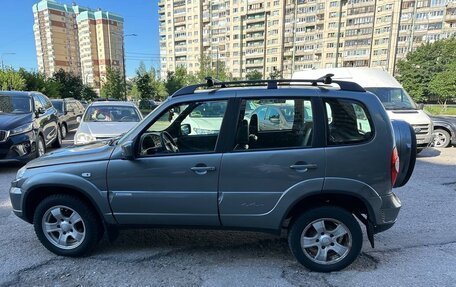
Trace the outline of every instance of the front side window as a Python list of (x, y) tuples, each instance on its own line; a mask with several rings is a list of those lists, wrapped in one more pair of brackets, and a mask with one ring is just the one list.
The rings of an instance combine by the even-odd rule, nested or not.
[(38, 111), (40, 107), (41, 108), (44, 108), (44, 106), (42, 102), (38, 97), (39, 96), (33, 96), (35, 111)]
[(137, 111), (134, 107), (126, 106), (90, 106), (85, 114), (83, 121), (86, 122), (140, 122), (140, 117)]
[(187, 103), (170, 107), (164, 112), (159, 117), (140, 137), (139, 154), (143, 156), (149, 156), (173, 153), (199, 153), (214, 152), (221, 128), (227, 105), (227, 100), (221, 101), (204, 101)]
[(364, 142), (370, 140), (373, 136), (373, 132), (370, 118), (367, 109), (362, 105), (356, 101), (337, 99), (325, 99), (326, 115), (327, 116), (328, 132), (327, 141), (329, 145), (350, 144)]
[[(312, 142), (313, 126), (312, 107), (310, 99), (281, 99), (246, 99), (242, 101), (241, 110), (236, 135), (235, 150), (253, 150), (274, 149), (300, 147), (312, 147)], [(247, 107), (251, 106), (253, 103), (257, 108), (249, 114)]]

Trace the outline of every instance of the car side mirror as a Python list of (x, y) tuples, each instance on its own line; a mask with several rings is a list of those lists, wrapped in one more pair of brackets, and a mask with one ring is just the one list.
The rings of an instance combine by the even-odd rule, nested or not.
[(128, 141), (124, 143), (121, 146), (122, 151), (123, 159), (128, 160), (134, 160), (135, 158), (134, 149), (134, 145), (133, 141)]
[(77, 117), (76, 119), (77, 123), (81, 123), (81, 117)]
[(36, 111), (36, 116), (38, 117), (40, 115), (45, 113), (45, 109), (43, 107), (39, 107)]
[(190, 124), (182, 124), (180, 128), (181, 131), (181, 135), (185, 136), (190, 134), (191, 132), (191, 128)]
[(418, 103), (420, 104), (417, 104), (418, 109), (423, 110), (424, 108), (424, 104), (422, 103)]

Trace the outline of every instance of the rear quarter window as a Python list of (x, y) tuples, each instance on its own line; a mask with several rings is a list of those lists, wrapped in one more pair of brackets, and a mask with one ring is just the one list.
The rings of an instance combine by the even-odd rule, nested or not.
[(365, 106), (359, 102), (345, 99), (325, 99), (327, 130), (327, 145), (339, 145), (360, 143), (369, 141), (373, 136), (373, 127), (371, 118)]

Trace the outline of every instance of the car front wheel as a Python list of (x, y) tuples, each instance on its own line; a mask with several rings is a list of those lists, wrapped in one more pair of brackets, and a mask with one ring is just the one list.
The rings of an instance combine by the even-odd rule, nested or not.
[(66, 195), (53, 195), (46, 198), (38, 205), (34, 214), (34, 218), (33, 222), (36, 235), (44, 246), (52, 252), (58, 255), (75, 257), (84, 255), (90, 252), (97, 244), (103, 233), (103, 228), (96, 213), (85, 203), (78, 198)]
[(359, 255), (362, 245), (362, 232), (358, 223), (351, 213), (342, 208), (327, 206), (308, 210), (296, 219), (292, 224), (288, 237), (290, 248), (293, 254), (300, 263), (312, 271), (323, 272), (329, 272), (341, 270), (351, 264)]
[(45, 154), (46, 152), (46, 145), (42, 136), (40, 135), (37, 136), (36, 145), (36, 156), (37, 158)]
[(61, 129), (59, 125), (56, 130), (56, 138), (52, 145), (52, 147), (56, 148), (60, 148), (62, 145), (62, 138)]
[(67, 134), (67, 128), (65, 124), (62, 124), (61, 127), (61, 138), (64, 139), (66, 138)]
[(433, 131), (434, 137), (434, 147), (439, 148), (445, 148), (449, 146), (451, 137), (449, 133), (445, 130), (441, 129), (437, 129)]

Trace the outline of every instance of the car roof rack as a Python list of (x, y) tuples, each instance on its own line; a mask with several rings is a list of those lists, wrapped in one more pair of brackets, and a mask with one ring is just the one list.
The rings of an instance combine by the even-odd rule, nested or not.
[(356, 83), (348, 81), (334, 80), (332, 78), (335, 74), (327, 74), (317, 79), (285, 79), (263, 80), (248, 80), (224, 82), (219, 81), (210, 77), (206, 77), (206, 83), (186, 86), (175, 92), (171, 97), (175, 97), (190, 94), (194, 94), (197, 89), (202, 88), (211, 89), (209, 88), (220, 89), (231, 87), (262, 86), (267, 86), (267, 89), (277, 89), (279, 85), (290, 85), (296, 83), (305, 83), (311, 86), (319, 86), (323, 87), (326, 85), (337, 84), (342, 91), (366, 92), (366, 90)]

